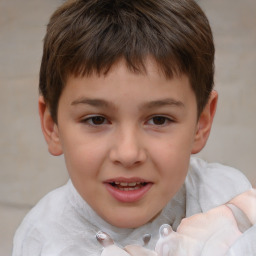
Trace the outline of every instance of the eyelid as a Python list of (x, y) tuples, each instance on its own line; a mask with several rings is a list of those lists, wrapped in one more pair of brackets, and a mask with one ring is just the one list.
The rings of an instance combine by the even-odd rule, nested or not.
[[(89, 125), (87, 126), (95, 127), (104, 126), (102, 125), (110, 124), (110, 123), (107, 118), (108, 117), (106, 117), (103, 115), (97, 114), (93, 114), (95, 115), (88, 115), (82, 118), (80, 122)], [(100, 124), (97, 125), (97, 124), (90, 123), (89, 120), (92, 120), (94, 118), (98, 118), (96, 117), (104, 118), (104, 123)]]
[[(174, 122), (175, 122), (174, 118), (172, 118), (169, 116), (158, 114), (151, 116), (148, 118), (146, 123), (149, 125), (160, 127), (162, 127)], [(149, 121), (152, 120), (154, 120), (152, 119), (156, 117), (166, 118), (165, 119), (165, 123), (163, 124), (158, 125), (156, 124), (149, 124)]]

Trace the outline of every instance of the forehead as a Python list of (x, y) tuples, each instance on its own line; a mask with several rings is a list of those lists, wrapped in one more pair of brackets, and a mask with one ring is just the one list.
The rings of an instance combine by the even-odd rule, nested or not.
[(107, 85), (111, 80), (111, 83), (116, 84), (116, 81), (122, 81), (128, 83), (132, 81), (148, 81), (149, 84), (156, 82), (160, 83), (159, 85), (163, 84), (167, 84), (174, 80), (182, 80), (183, 83), (190, 84), (189, 77), (185, 74), (177, 72), (168, 77), (154, 59), (150, 58), (147, 58), (141, 65), (135, 68), (131, 68), (131, 67), (126, 61), (122, 59), (116, 62), (111, 66), (109, 70), (105, 71), (103, 70), (99, 72), (95, 70), (90, 73), (85, 75), (81, 74), (69, 74), (66, 80), (66, 85), (72, 83), (80, 81), (88, 81), (83, 85), (88, 87), (92, 84), (94, 84), (98, 81), (103, 85)]
[(93, 67), (88, 67), (87, 63), (83, 62), (78, 65), (77, 69), (73, 70), (66, 70), (65, 74), (69, 74), (63, 78), (65, 82), (69, 76), (79, 77), (101, 76), (103, 77), (108, 75), (110, 73), (115, 73), (118, 68), (119, 70), (123, 69), (123, 71), (128, 72), (139, 75), (150, 75), (153, 73), (157, 73), (158, 75), (165, 76), (166, 79), (170, 79), (175, 76), (179, 76), (184, 75), (180, 68), (178, 63), (175, 63), (175, 61), (170, 62), (167, 69), (162, 61), (157, 61), (154, 56), (148, 55), (147, 56), (138, 58), (136, 59), (128, 60), (123, 57), (118, 58), (109, 63), (102, 63)]
[(102, 107), (106, 108), (110, 106), (118, 105), (117, 108), (125, 104), (131, 107), (135, 105), (138, 107), (147, 106), (148, 108), (159, 107), (166, 105), (178, 106), (180, 107), (186, 104), (190, 99), (195, 100), (195, 95), (190, 85), (188, 77), (185, 75), (175, 76), (172, 78), (167, 78), (153, 61), (148, 60), (145, 64), (145, 72), (134, 72), (129, 69), (124, 61), (117, 62), (106, 74), (99, 74), (95, 72), (87, 76), (69, 76), (61, 98), (65, 98), (66, 103), (73, 106), (76, 106), (80, 104), (85, 104), (97, 107)]

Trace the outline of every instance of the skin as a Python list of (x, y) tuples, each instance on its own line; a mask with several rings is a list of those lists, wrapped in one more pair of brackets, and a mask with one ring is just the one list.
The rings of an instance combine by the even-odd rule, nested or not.
[[(94, 74), (88, 77), (78, 77), (70, 76), (60, 97), (58, 109), (58, 125), (53, 121), (43, 97), (39, 97), (39, 108), (42, 130), (48, 145), (49, 152), (53, 155), (64, 155), (70, 177), (77, 190), (87, 203), (106, 221), (115, 226), (125, 228), (135, 228), (148, 222), (157, 216), (168, 202), (182, 186), (187, 173), (191, 154), (199, 152), (204, 146), (209, 135), (217, 103), (217, 93), (213, 91), (206, 107), (198, 119), (196, 98), (186, 75), (167, 79), (159, 70), (152, 60), (147, 60), (146, 64), (147, 74), (135, 74), (128, 70), (123, 60), (114, 65), (106, 76)], [(132, 195), (129, 200), (117, 200), (109, 191), (109, 181), (146, 181), (148, 185), (145, 193), (135, 200)]]

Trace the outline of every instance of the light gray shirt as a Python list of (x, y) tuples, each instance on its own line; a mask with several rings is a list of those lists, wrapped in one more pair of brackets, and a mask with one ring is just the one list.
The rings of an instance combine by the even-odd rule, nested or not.
[[(163, 224), (169, 223), (175, 231), (183, 218), (188, 217), (197, 213), (205, 212), (220, 205), (224, 204), (236, 196), (250, 189), (251, 185), (244, 175), (236, 169), (215, 163), (210, 164), (198, 158), (191, 158), (189, 171), (184, 184), (177, 194), (166, 206), (162, 211), (160, 215), (151, 222), (135, 229), (123, 229), (112, 226), (97, 215), (78, 193), (70, 180), (66, 185), (51, 192), (38, 202), (37, 204), (27, 215), (16, 232), (14, 240), (13, 256), (98, 256), (102, 253), (102, 248), (95, 238), (96, 233), (101, 230), (109, 234), (118, 246), (122, 247), (129, 244), (143, 244), (142, 236), (147, 233), (152, 234), (152, 238), (149, 243), (148, 247), (153, 250), (159, 237), (159, 227)], [(253, 227), (244, 233), (241, 237), (230, 250), (228, 256), (241, 255), (256, 255), (255, 241), (256, 233), (256, 227)], [(240, 250), (242, 254), (233, 254)]]

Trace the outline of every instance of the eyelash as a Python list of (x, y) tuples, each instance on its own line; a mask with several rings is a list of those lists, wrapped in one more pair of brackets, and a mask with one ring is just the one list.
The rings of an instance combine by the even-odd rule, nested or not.
[[(101, 126), (106, 124), (110, 124), (109, 123), (105, 117), (100, 115), (96, 115), (94, 116), (90, 116), (82, 120), (81, 121), (81, 122), (93, 127), (96, 127)], [(103, 121), (102, 122), (102, 123), (100, 122), (100, 124), (97, 124), (93, 123), (93, 119), (100, 119), (102, 119), (97, 121)], [(98, 120), (94, 120), (96, 121)]]
[[(94, 127), (98, 127), (106, 124), (110, 124), (106, 117), (100, 115), (96, 115), (94, 116), (90, 116), (82, 120), (81, 122), (84, 123), (88, 124), (90, 126)], [(173, 123), (174, 121), (174, 120), (168, 117), (167, 117), (160, 115), (154, 115), (156, 116), (152, 116), (146, 123), (148, 125), (156, 126), (160, 127), (165, 126), (170, 123)], [(156, 124), (155, 122), (157, 121), (158, 123), (160, 120), (160, 124)], [(98, 123), (94, 123), (98, 121), (100, 122)], [(161, 123), (162, 122), (164, 123)]]
[[(157, 127), (162, 127), (168, 125), (170, 123), (174, 122), (174, 120), (168, 117), (160, 115), (156, 115), (154, 116), (153, 116), (146, 122), (150, 125), (159, 126)], [(150, 123), (151, 119), (154, 123), (154, 118), (156, 122), (157, 121), (164, 121), (164, 122), (160, 124)], [(157, 119), (159, 120), (156, 120)]]

